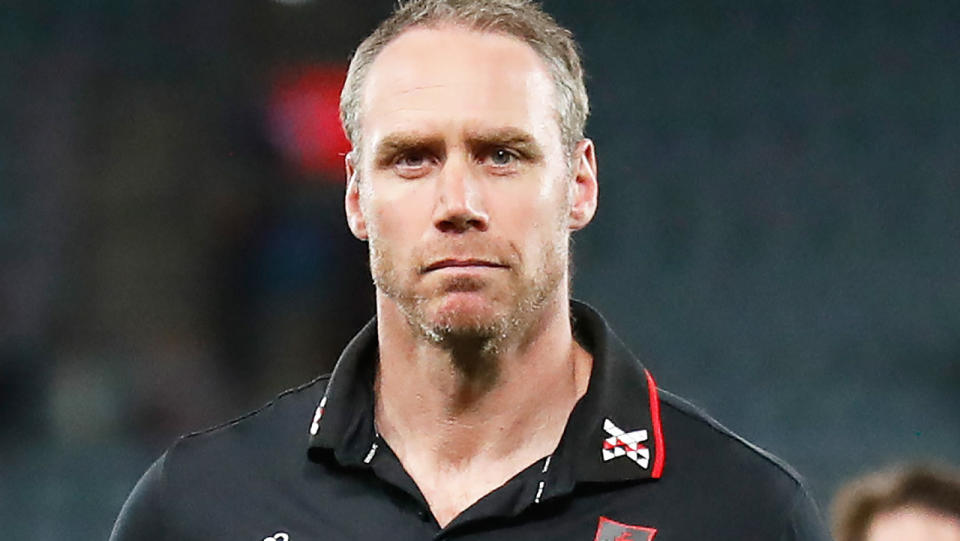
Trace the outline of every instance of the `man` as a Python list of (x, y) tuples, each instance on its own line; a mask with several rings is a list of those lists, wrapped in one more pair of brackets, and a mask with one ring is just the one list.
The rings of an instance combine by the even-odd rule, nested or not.
[(922, 465), (912, 465), (878, 472), (853, 480), (842, 487), (835, 499), (833, 511), (833, 526), (837, 541), (960, 541), (960, 472), (942, 467), (935, 468)]
[(342, 95), (342, 121), (354, 148), (347, 159), (346, 209), (350, 230), (369, 244), (371, 270), (376, 287), (377, 316), (347, 347), (331, 375), (284, 394), (265, 408), (238, 421), (181, 439), (145, 474), (118, 518), (113, 539), (253, 539), (293, 541), (305, 539), (653, 539), (827, 539), (813, 504), (793, 474), (773, 458), (753, 448), (677, 398), (657, 390), (652, 378), (592, 309), (569, 298), (569, 234), (589, 224), (597, 205), (597, 170), (593, 143), (582, 136), (588, 108), (579, 59), (571, 35), (527, 0), (425, 0), (406, 3), (358, 47)]

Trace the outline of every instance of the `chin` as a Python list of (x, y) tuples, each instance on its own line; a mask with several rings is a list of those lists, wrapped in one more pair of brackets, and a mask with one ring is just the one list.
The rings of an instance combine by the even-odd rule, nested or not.
[(468, 294), (458, 293), (445, 295), (436, 300), (436, 304), (422, 323), (424, 329), (433, 341), (440, 342), (471, 340), (482, 340), (501, 337), (509, 326), (509, 318), (504, 310), (485, 296), (475, 293)]
[(480, 329), (495, 326), (495, 322), (504, 318), (502, 311), (489, 299), (477, 294), (466, 294), (447, 295), (440, 299), (433, 317), (438, 326), (447, 327), (453, 329), (469, 329), (473, 328)]

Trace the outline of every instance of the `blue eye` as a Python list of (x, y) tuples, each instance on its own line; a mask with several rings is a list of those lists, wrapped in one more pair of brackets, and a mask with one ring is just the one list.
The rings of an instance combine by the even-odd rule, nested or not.
[(397, 156), (392, 162), (392, 169), (401, 177), (410, 179), (424, 176), (432, 170), (432, 166), (436, 163), (436, 159), (428, 152), (411, 151)]
[(404, 167), (417, 167), (423, 165), (425, 160), (425, 156), (421, 154), (408, 154), (400, 157), (396, 162), (397, 165)]
[(499, 166), (507, 165), (511, 163), (516, 159), (516, 155), (512, 153), (508, 150), (503, 148), (500, 148), (493, 151), (490, 156), (491, 162), (496, 165), (501, 165)]

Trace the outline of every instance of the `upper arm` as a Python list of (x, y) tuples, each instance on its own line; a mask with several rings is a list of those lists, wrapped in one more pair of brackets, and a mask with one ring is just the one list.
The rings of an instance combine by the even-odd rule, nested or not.
[(150, 466), (138, 482), (126, 500), (114, 525), (110, 541), (127, 541), (132, 540), (145, 541), (160, 540), (164, 538), (163, 509), (165, 499), (163, 494), (165, 481), (164, 474), (164, 466), (167, 454), (164, 454)]

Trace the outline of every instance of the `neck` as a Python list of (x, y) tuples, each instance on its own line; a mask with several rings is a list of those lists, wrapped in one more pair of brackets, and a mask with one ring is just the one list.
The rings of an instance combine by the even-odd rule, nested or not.
[(399, 307), (378, 292), (378, 331), (380, 347), (380, 361), (375, 384), (375, 415), (380, 435), (388, 443), (425, 498), (440, 526), (445, 526), (462, 511), (556, 448), (576, 401), (585, 393), (593, 358), (573, 340), (566, 290), (550, 298), (525, 329), (516, 329), (515, 335), (491, 348), (480, 342), (440, 346), (412, 330)]
[(528, 460), (521, 468), (550, 453), (556, 447), (572, 407), (586, 390), (592, 359), (572, 338), (567, 291), (559, 291), (535, 316), (526, 329), (517, 329), (517, 335), (490, 349), (480, 342), (438, 345), (412, 331), (403, 314), (391, 299), (378, 294), (378, 330), (380, 345), (380, 361), (376, 383), (376, 416), (379, 431), (404, 464), (424, 460), (437, 466), (461, 469), (493, 461)]

